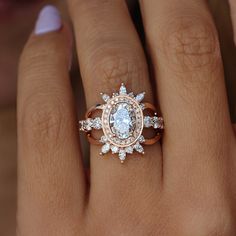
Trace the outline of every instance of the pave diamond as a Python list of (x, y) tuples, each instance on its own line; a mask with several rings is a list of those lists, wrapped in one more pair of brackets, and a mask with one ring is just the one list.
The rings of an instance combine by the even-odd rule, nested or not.
[(146, 104), (142, 103), (141, 102), (140, 107), (143, 111), (145, 109), (145, 105)]
[(108, 140), (106, 136), (102, 136), (100, 139), (101, 144), (102, 143), (106, 143)]

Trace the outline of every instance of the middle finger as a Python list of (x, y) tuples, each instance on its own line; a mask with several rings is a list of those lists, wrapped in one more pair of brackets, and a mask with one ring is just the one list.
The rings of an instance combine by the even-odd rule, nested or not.
[[(147, 101), (152, 102), (152, 96), (151, 87), (148, 78), (148, 72), (144, 54), (136, 32), (131, 20), (125, 1), (89, 1), (71, 0), (69, 2), (75, 29), (77, 48), (81, 73), (85, 90), (87, 105), (90, 107), (102, 101), (99, 95), (100, 91), (109, 94), (117, 91), (122, 81), (126, 84), (129, 91), (133, 91), (135, 94), (145, 91)], [(114, 203), (118, 198), (118, 202), (128, 201), (125, 197), (129, 196), (129, 199), (138, 199), (133, 197), (139, 195), (142, 201), (137, 204), (145, 204), (144, 196), (150, 196), (150, 193), (160, 189), (162, 172), (160, 144), (157, 144), (150, 147), (145, 147), (145, 155), (142, 159), (139, 154), (132, 154), (124, 165), (120, 165), (110, 154), (106, 154), (109, 158), (107, 159), (99, 158), (100, 147), (91, 146), (91, 179), (90, 202), (95, 203), (98, 209), (98, 195), (101, 206)], [(106, 189), (106, 194), (101, 194), (102, 189)]]

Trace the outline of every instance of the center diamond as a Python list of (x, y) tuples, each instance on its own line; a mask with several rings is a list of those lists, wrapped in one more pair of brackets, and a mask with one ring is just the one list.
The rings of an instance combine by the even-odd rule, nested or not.
[(129, 137), (132, 133), (135, 127), (135, 115), (131, 108), (129, 104), (125, 103), (118, 103), (112, 110), (110, 117), (110, 124), (112, 132), (119, 138), (121, 139), (125, 139)]

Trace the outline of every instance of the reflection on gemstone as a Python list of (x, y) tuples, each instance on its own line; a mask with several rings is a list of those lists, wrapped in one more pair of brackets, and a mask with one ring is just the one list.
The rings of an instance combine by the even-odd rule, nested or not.
[(122, 103), (118, 103), (113, 109), (110, 116), (110, 124), (112, 132), (119, 138), (122, 139), (126, 139), (132, 134), (134, 129), (135, 129), (135, 123), (136, 121), (134, 112), (131, 108), (130, 105), (124, 102)]

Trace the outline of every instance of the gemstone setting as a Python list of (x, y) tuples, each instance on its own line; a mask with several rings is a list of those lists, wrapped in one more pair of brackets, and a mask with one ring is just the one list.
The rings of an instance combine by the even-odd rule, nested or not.
[[(135, 95), (133, 92), (128, 92), (124, 84), (122, 83), (118, 92), (114, 92), (111, 96), (101, 92), (101, 97), (105, 103), (96, 105), (95, 108), (90, 109), (86, 114), (86, 120), (80, 121), (80, 130), (86, 132), (91, 142), (96, 142), (102, 145), (100, 155), (104, 155), (110, 152), (118, 157), (123, 164), (128, 154), (133, 154), (134, 152), (144, 154), (144, 150), (143, 145), (150, 145), (157, 141), (159, 137), (159, 131), (164, 128), (163, 118), (156, 116), (155, 107), (151, 104), (142, 102), (145, 96), (145, 92), (140, 93)], [(145, 139), (143, 135), (143, 129), (152, 127), (156, 129), (157, 136), (152, 139)], [(93, 129), (96, 130), (103, 130), (103, 135), (97, 140), (91, 138), (91, 133)], [(93, 118), (92, 117), (91, 113), (94, 109), (98, 109), (102, 110), (102, 116)], [(150, 109), (154, 112), (154, 116), (144, 116), (144, 109)]]
[(109, 142), (114, 145), (120, 147), (126, 147), (131, 145), (135, 143), (141, 135), (143, 130), (143, 115), (142, 110), (136, 100), (126, 95), (122, 94), (113, 98), (108, 101), (106, 106), (103, 111), (102, 117), (103, 129), (104, 134), (108, 139)]

